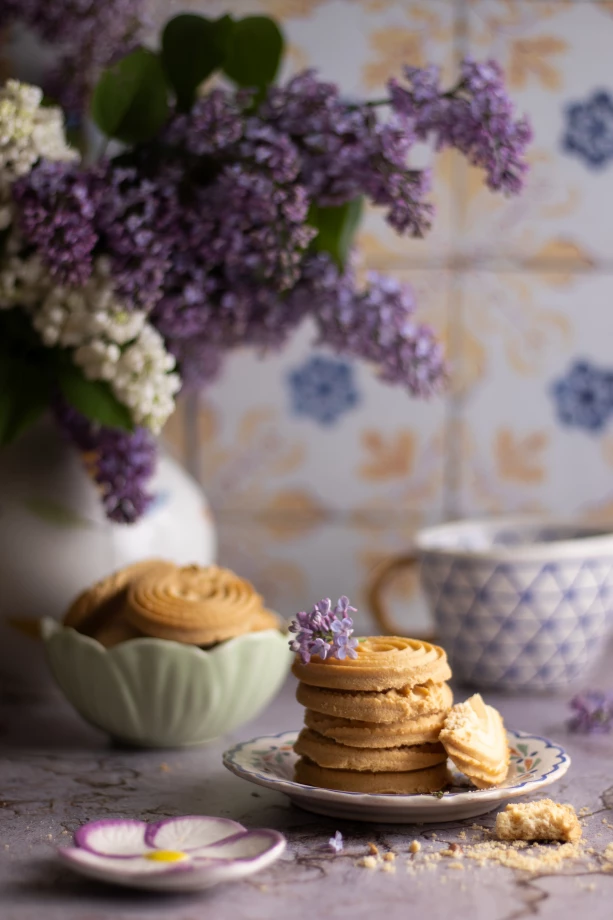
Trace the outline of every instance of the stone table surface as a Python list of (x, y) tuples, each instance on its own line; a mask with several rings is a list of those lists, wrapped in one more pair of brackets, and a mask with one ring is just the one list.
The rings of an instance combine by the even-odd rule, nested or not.
[[(113, 748), (104, 735), (89, 727), (61, 700), (29, 707), (14, 704), (0, 710), (0, 920), (254, 920), (384, 917), (388, 920), (469, 918), (473, 920), (517, 920), (534, 917), (561, 920), (586, 912), (591, 920), (609, 920), (613, 915), (613, 866), (600, 855), (613, 839), (613, 736), (586, 737), (570, 734), (565, 727), (569, 694), (553, 698), (507, 698), (489, 695), (487, 700), (500, 708), (509, 726), (548, 736), (565, 746), (574, 760), (570, 770), (558, 785), (547, 790), (555, 799), (583, 810), (584, 835), (593, 852), (582, 859), (565, 862), (560, 872), (546, 870), (530, 874), (491, 863), (442, 858), (427, 865), (426, 855), (447, 848), (451, 841), (467, 847), (487, 837), (494, 815), (459, 823), (424, 826), (369, 825), (322, 818), (300, 810), (280, 794), (246, 783), (223, 769), (220, 755), (229, 744), (264, 733), (299, 727), (303, 713), (293, 697), (293, 684), (289, 682), (280, 696), (259, 719), (228, 738), (199, 749), (176, 751), (138, 751)], [(99, 817), (136, 817), (152, 821), (175, 814), (195, 814), (230, 816), (249, 827), (273, 827), (287, 834), (289, 848), (275, 865), (248, 880), (221, 886), (199, 895), (165, 895), (134, 892), (91, 882), (74, 875), (56, 859), (55, 846), (68, 844), (76, 826)], [(357, 864), (371, 843), (397, 854), (394, 873), (363, 868)], [(613, 649), (588, 681), (591, 687), (613, 687)], [(345, 837), (345, 851), (336, 857), (324, 849), (327, 840), (339, 828)], [(419, 839), (423, 848), (407, 868), (411, 840)]]

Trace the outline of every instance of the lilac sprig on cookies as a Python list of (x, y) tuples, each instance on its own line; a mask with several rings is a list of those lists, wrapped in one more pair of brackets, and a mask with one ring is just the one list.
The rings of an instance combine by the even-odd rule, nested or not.
[(359, 641), (353, 637), (353, 621), (350, 614), (357, 610), (351, 606), (348, 597), (341, 596), (333, 610), (331, 600), (326, 598), (315, 604), (310, 612), (304, 611), (298, 612), (288, 630), (297, 636), (289, 642), (291, 650), (299, 654), (303, 663), (308, 664), (312, 656), (316, 655), (322, 660), (329, 658), (336, 658), (342, 660), (348, 657), (354, 659), (358, 656), (356, 650)]

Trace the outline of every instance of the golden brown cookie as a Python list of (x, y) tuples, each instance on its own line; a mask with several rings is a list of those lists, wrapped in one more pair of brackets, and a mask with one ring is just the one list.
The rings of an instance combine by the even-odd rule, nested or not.
[(502, 719), (497, 710), (490, 706), (486, 705), (479, 694), (475, 694), (466, 701), (453, 706), (448, 714), (443, 728), (440, 734), (440, 739), (453, 763), (480, 789), (498, 785), (507, 777), (509, 762), (509, 751), (506, 733)]
[(380, 691), (422, 684), (427, 681), (442, 682), (450, 679), (451, 673), (444, 650), (427, 642), (403, 637), (384, 637), (369, 637), (361, 641), (357, 649), (357, 659), (321, 659), (314, 655), (306, 665), (297, 657), (291, 670), (298, 679), (309, 685), (339, 690)]
[(282, 626), (280, 619), (275, 613), (266, 609), (262, 609), (262, 610), (254, 614), (250, 621), (249, 630), (254, 632), (259, 631), (263, 631), (269, 629), (281, 630)]
[(127, 595), (127, 589), (131, 581), (144, 573), (162, 568), (170, 564), (155, 558), (137, 562), (127, 566), (100, 580), (80, 594), (72, 603), (63, 619), (63, 626), (72, 627), (88, 635), (92, 635), (103, 625), (108, 623), (124, 612)]
[(306, 727), (300, 733), (294, 747), (296, 753), (311, 760), (319, 766), (337, 770), (352, 770), (374, 772), (403, 772), (427, 768), (446, 761), (446, 752), (440, 743), (433, 743), (382, 749), (369, 749), (352, 747), (338, 743)]
[(449, 783), (449, 776), (445, 762), (425, 769), (406, 772), (363, 772), (344, 770), (332, 770), (321, 767), (302, 757), (295, 765), (295, 781), (306, 785), (342, 791), (376, 794), (430, 794), (444, 789)]
[(102, 625), (93, 633), (93, 638), (106, 648), (111, 648), (120, 643), (137, 638), (142, 638), (144, 635), (129, 624), (121, 617), (118, 617)]
[(534, 802), (520, 803), (510, 803), (496, 818), (496, 836), (502, 840), (555, 840), (575, 843), (582, 837), (582, 828), (572, 805), (555, 803), (550, 798)]
[(305, 725), (319, 734), (350, 747), (371, 748), (390, 748), (434, 742), (438, 741), (439, 734), (445, 720), (446, 713), (442, 712), (412, 720), (406, 720), (390, 723), (376, 723), (365, 721), (342, 719), (307, 710), (305, 714)]
[(299, 683), (296, 692), (297, 701), (307, 708), (333, 717), (380, 723), (395, 722), (405, 719), (414, 719), (430, 715), (436, 712), (448, 711), (453, 702), (453, 694), (448, 684), (428, 681), (424, 684), (379, 692), (369, 691), (352, 691), (332, 690)]
[(153, 637), (198, 645), (209, 645), (249, 632), (252, 624), (264, 611), (261, 598), (250, 583), (229, 570), (215, 565), (204, 567), (192, 565), (182, 567), (172, 566), (146, 573), (132, 583), (128, 591), (127, 620), (136, 628)]

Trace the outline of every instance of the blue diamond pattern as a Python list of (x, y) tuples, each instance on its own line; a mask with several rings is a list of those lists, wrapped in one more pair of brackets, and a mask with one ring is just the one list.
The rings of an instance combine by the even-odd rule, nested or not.
[(442, 643), (447, 649), (455, 673), (466, 682), (476, 686), (536, 689), (565, 684), (574, 679), (587, 664), (591, 653), (613, 628), (613, 559), (609, 557), (587, 560), (567, 558), (554, 562), (504, 562), (490, 564), (481, 560), (440, 558), (433, 554), (422, 559), (422, 580), (432, 603)]

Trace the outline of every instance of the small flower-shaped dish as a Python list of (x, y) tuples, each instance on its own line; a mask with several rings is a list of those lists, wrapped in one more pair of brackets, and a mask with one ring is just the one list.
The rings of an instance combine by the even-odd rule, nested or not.
[(120, 741), (139, 746), (173, 748), (200, 744), (229, 732), (253, 718), (273, 699), (285, 680), (293, 659), (288, 647), (288, 637), (278, 630), (270, 629), (238, 636), (207, 650), (195, 646), (153, 638), (136, 638), (107, 649), (94, 639), (46, 618), (42, 623), (42, 635), (53, 676), (66, 697), (83, 718)]
[(229, 819), (205, 816), (183, 816), (152, 823), (128, 819), (105, 819), (82, 825), (74, 835), (75, 846), (58, 849), (59, 856), (75, 871), (90, 878), (129, 887), (167, 891), (200, 891), (222, 882), (235, 881), (259, 871), (274, 862), (285, 849), (286, 841), (280, 833), (270, 829), (247, 830), (240, 824)]

